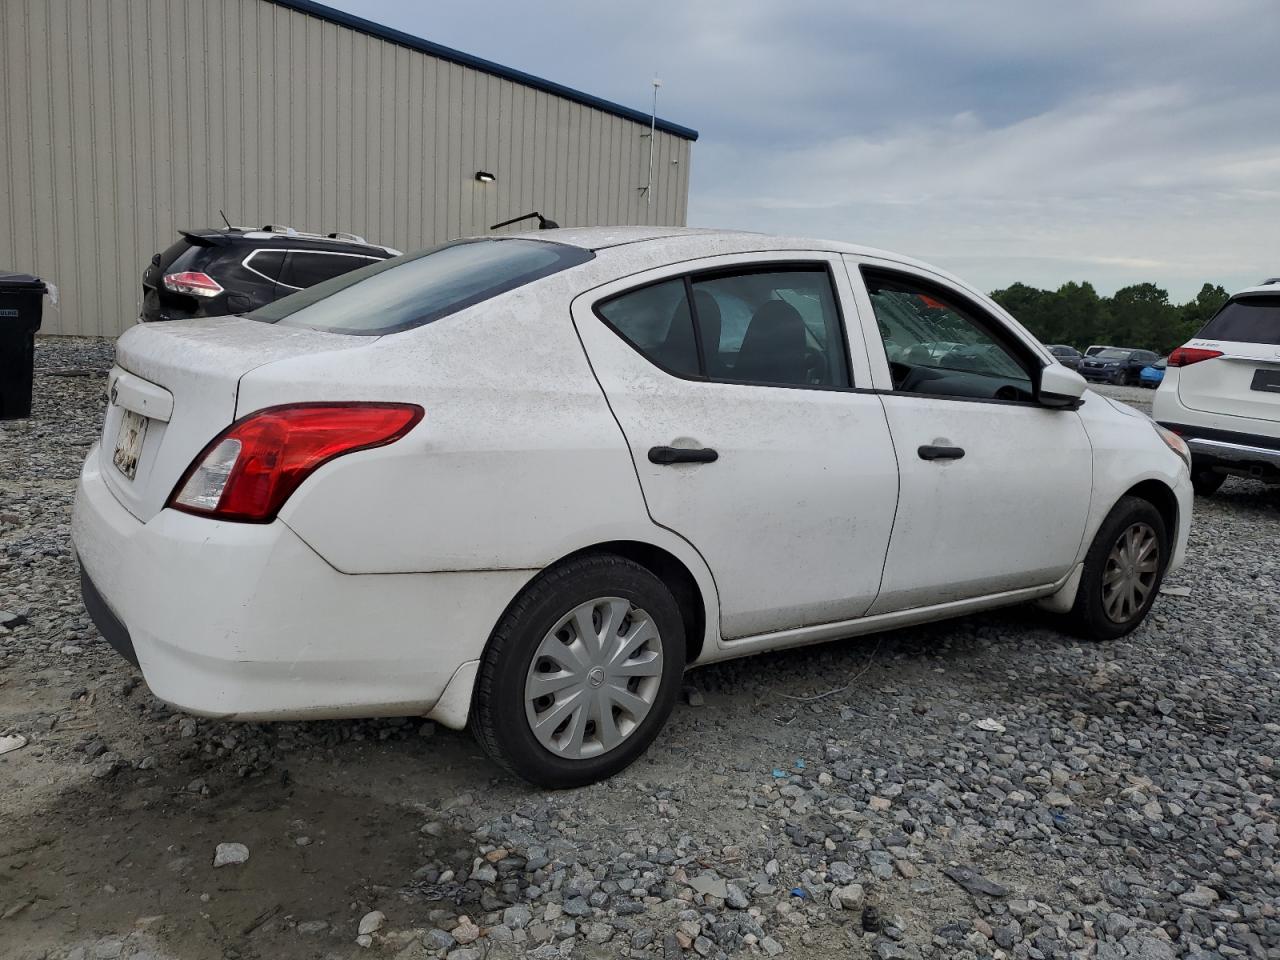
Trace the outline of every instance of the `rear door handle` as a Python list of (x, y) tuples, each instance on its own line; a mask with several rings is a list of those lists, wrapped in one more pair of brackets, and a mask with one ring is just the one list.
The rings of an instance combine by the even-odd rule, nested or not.
[(922, 445), (918, 449), (918, 456), (925, 461), (941, 460), (953, 460), (963, 458), (965, 454), (964, 448), (949, 446)]
[(662, 465), (668, 465), (680, 463), (710, 463), (718, 460), (718, 452), (710, 448), (702, 448), (694, 449), (665, 446), (654, 446), (648, 452), (648, 458), (651, 463)]

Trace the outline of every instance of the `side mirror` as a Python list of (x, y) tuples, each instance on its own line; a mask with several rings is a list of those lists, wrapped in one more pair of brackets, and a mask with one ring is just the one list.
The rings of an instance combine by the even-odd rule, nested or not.
[(1043, 406), (1054, 408), (1077, 409), (1083, 401), (1083, 396), (1088, 388), (1087, 381), (1078, 373), (1054, 361), (1041, 369), (1037, 397), (1037, 402)]

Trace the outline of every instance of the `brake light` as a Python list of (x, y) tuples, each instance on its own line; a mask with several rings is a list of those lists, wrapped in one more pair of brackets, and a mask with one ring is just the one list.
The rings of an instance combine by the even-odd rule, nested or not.
[(414, 404), (353, 402), (345, 403), (308, 403), (267, 408), (243, 418), (216, 437), (197, 457), (172, 492), (167, 505), (183, 512), (225, 520), (263, 523), (272, 521), (292, 493), (321, 465), (346, 454), (390, 444), (406, 435), (424, 416), (423, 408)]
[(206, 273), (190, 271), (166, 275), (163, 278), (164, 287), (172, 292), (204, 298), (212, 298), (223, 292), (224, 288)]
[(1223, 352), (1215, 350), (1182, 346), (1176, 349), (1168, 356), (1167, 365), (1171, 367), (1182, 367), (1223, 356)]

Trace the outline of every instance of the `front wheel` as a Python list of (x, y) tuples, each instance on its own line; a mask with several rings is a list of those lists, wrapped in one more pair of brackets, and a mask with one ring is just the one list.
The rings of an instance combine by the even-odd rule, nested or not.
[(648, 569), (616, 555), (596, 555), (577, 558), (540, 574), (513, 603), (495, 629), (480, 666), (471, 718), (472, 731), (487, 754), (505, 768), (536, 785), (553, 788), (576, 787), (610, 777), (630, 764), (652, 743), (674, 706), (685, 664), (685, 640), (682, 616), (669, 588)]
[(1126, 635), (1141, 623), (1155, 601), (1169, 557), (1168, 534), (1162, 517), (1150, 502), (1136, 497), (1123, 497), (1103, 522), (1086, 556), (1081, 579), (1071, 617), (1081, 635), (1091, 639), (1108, 640)]

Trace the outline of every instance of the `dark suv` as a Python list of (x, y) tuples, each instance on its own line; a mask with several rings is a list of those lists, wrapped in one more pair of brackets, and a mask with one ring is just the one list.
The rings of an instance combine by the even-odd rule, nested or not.
[(1060, 364), (1064, 365), (1073, 370), (1079, 370), (1081, 362), (1081, 354), (1073, 347), (1069, 345), (1059, 344), (1052, 344), (1047, 347)]
[(1128, 384), (1137, 385), (1140, 381), (1140, 373), (1143, 368), (1159, 359), (1159, 355), (1152, 351), (1128, 348), (1108, 347), (1093, 355), (1082, 358), (1078, 370), (1087, 380), (1117, 384)]
[(234, 227), (180, 230), (180, 239), (161, 253), (155, 254), (143, 275), (143, 301), (141, 320), (148, 322), (245, 313), (335, 276), (398, 255), (400, 251), (366, 242), (363, 238), (345, 233), (309, 234), (286, 227), (268, 225), (258, 229)]

